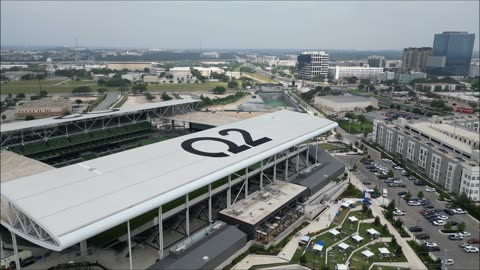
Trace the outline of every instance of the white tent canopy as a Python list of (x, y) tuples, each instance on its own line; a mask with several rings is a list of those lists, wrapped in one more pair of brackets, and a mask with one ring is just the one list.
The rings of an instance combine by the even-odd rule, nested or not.
[(347, 270), (349, 269), (347, 265), (343, 264), (337, 264), (335, 268), (337, 270)]
[(362, 254), (366, 257), (369, 258), (375, 255), (374, 254), (374, 253), (369, 250), (364, 250), (363, 252), (362, 250)]
[(350, 246), (348, 244), (341, 242), (343, 243), (338, 244), (338, 247), (344, 250), (348, 249)]
[(364, 238), (359, 235), (360, 234), (356, 234), (352, 236), (353, 237), (351, 238), (357, 242), (359, 242), (363, 240)]
[(335, 229), (331, 229), (330, 231), (329, 229), (329, 233), (333, 235), (334, 236), (336, 236), (340, 234), (340, 232), (339, 231)]
[(387, 248), (381, 247), (383, 248), (378, 248), (379, 252), (382, 254), (390, 254), (389, 250)]
[(347, 218), (352, 222), (354, 222), (358, 221), (358, 217), (357, 219), (355, 216), (351, 216)]
[(371, 228), (366, 231), (369, 235), (380, 235), (380, 233), (374, 229), (372, 228)]
[[(14, 233), (27, 240), (48, 249), (60, 251), (130, 220), (196, 190), (290, 148), (335, 128), (338, 124), (329, 120), (291, 111), (283, 110), (249, 119), (133, 149), (2, 183), (1, 188), (2, 204), (10, 207), (6, 212), (2, 207), (2, 213), (18, 213), (48, 235), (49, 241), (34, 235), (31, 230), (10, 224), (10, 220), (15, 221), (12, 215), (7, 220), (1, 219), (1, 224)], [(248, 146), (251, 140), (258, 141), (262, 138), (263, 142), (255, 146)], [(249, 143), (239, 130), (251, 136)], [(242, 146), (243, 151), (235, 149)]]
[(313, 250), (320, 251), (322, 251), (324, 247), (323, 245), (315, 244), (313, 248)]
[(300, 243), (308, 243), (310, 239), (310, 237), (306, 235), (302, 236), (300, 239)]

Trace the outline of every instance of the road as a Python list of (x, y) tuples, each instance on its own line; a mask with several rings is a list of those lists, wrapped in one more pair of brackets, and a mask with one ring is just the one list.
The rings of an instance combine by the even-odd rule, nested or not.
[[(353, 164), (357, 164), (359, 170), (353, 173), (362, 181), (368, 181), (373, 184), (365, 187), (372, 188), (376, 186), (381, 190), (385, 187), (388, 191), (388, 200), (394, 200), (398, 208), (405, 211), (406, 215), (400, 217), (406, 227), (416, 226), (418, 221), (418, 225), (423, 228), (423, 232), (430, 235), (430, 241), (436, 242), (442, 251), (432, 253), (437, 257), (441, 258), (445, 256), (454, 260), (455, 264), (447, 269), (480, 269), (480, 253), (465, 253), (459, 244), (473, 238), (480, 238), (479, 225), (478, 221), (467, 215), (459, 215), (449, 216), (449, 220), (453, 220), (459, 222), (465, 222), (466, 226), (466, 231), (470, 232), (472, 236), (465, 238), (464, 241), (457, 241), (449, 240), (447, 235), (440, 232), (443, 226), (434, 226), (417, 211), (424, 208), (420, 206), (408, 206), (404, 200), (398, 194), (399, 191), (410, 191), (412, 198), (416, 197), (419, 191), (423, 191), (426, 199), (429, 199), (436, 209), (445, 209), (445, 202), (441, 202), (437, 200), (438, 194), (434, 192), (425, 192), (425, 187), (419, 186), (415, 186), (413, 182), (402, 176), (399, 170), (394, 170), (394, 177), (400, 178), (407, 187), (401, 188), (388, 187), (363, 165), (358, 161), (362, 158), (358, 156), (337, 156), (337, 158), (343, 161), (349, 166)], [(391, 163), (386, 163), (380, 160), (380, 152), (369, 148), (368, 152), (375, 163), (391, 168)]]
[(105, 99), (93, 110), (96, 111), (101, 111), (109, 109), (110, 106), (118, 99), (119, 93), (117, 92), (107, 92), (106, 95)]

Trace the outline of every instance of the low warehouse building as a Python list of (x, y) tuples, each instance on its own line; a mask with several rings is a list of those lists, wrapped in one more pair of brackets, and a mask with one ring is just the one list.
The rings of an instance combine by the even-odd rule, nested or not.
[(316, 96), (315, 99), (315, 105), (322, 110), (328, 113), (337, 112), (346, 112), (351, 111), (362, 110), (369, 106), (373, 106), (374, 108), (378, 108), (378, 101), (374, 98), (367, 98), (359, 96)]
[(46, 118), (51, 117), (62, 116), (72, 111), (72, 105), (69, 100), (51, 100), (46, 99), (42, 100), (35, 100), (29, 101), (17, 106), (16, 111), (16, 119), (25, 119), (26, 116), (30, 115), (36, 118)]

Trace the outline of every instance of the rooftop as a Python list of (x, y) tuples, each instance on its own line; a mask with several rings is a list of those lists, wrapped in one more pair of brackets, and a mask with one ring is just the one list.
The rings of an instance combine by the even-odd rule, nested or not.
[(316, 95), (315, 100), (324, 100), (337, 103), (343, 103), (362, 102), (367, 102), (373, 99), (374, 98), (367, 98), (359, 96), (351, 95), (353, 96), (335, 96), (331, 95), (333, 96), (317, 96)]
[(478, 93), (476, 97), (473, 92), (437, 92), (435, 93), (441, 96), (444, 96), (458, 98), (465, 100), (476, 102), (478, 103), (480, 100), (480, 96), (479, 98)]
[(250, 197), (239, 201), (233, 205), (231, 209), (225, 209), (219, 212), (225, 215), (252, 225), (255, 225), (293, 199), (306, 190), (308, 188), (301, 186), (281, 181), (277, 181), (263, 191), (258, 191)]
[(36, 108), (43, 107), (63, 107), (66, 105), (70, 104), (70, 101), (68, 100), (58, 100), (46, 99), (43, 99), (39, 100), (34, 100), (26, 102), (25, 102), (21, 105), (17, 106), (20, 108), (25, 108), (32, 107)]
[(0, 180), (2, 183), (19, 178), (28, 176), (55, 169), (54, 167), (27, 157), (8, 151), (1, 151), (0, 154), (1, 173)]
[[(34, 238), (29, 238), (18, 229), (8, 228), (31, 242), (55, 250), (61, 250), (131, 219), (253, 164), (311, 138), (337, 127), (337, 123), (329, 120), (291, 111), (282, 110), (250, 119), (157, 143), (133, 149), (11, 181), (1, 184), (1, 195), (20, 211), (25, 214), (47, 232), (56, 241), (55, 245), (49, 244)], [(254, 140), (265, 138), (262, 143), (256, 146), (247, 146), (243, 135), (239, 131), (221, 132), (228, 129), (240, 129), (251, 134)], [(233, 154), (233, 148), (241, 146), (246, 149)], [(2, 219), (2, 225), (9, 227), (8, 222)], [(299, 189), (306, 188), (294, 185)]]

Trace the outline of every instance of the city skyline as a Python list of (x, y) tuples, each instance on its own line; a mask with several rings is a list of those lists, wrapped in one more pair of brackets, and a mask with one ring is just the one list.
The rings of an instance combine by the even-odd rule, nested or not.
[[(2, 1), (1, 18), (2, 28), (1, 35), (2, 47), (13, 46), (74, 46), (77, 38), (79, 47), (118, 48), (161, 48), (196, 49), (200, 48), (249, 49), (293, 49), (316, 48), (352, 50), (401, 50), (407, 47), (429, 47), (433, 45), (434, 35), (446, 31), (466, 31), (476, 35), (474, 51), (479, 51), (478, 2), (445, 1), (436, 3), (433, 7), (430, 2), (345, 2), (207, 2), (199, 1), (174, 3), (170, 2), (31, 2), (26, 1), (16, 2)], [(444, 20), (452, 16), (453, 10), (455, 14), (463, 14), (452, 20)], [(77, 14), (86, 14), (82, 17), (72, 17), (73, 10)], [(421, 16), (427, 9), (433, 16)], [(400, 19), (408, 12), (409, 20)], [(105, 14), (115, 14), (111, 18)]]

